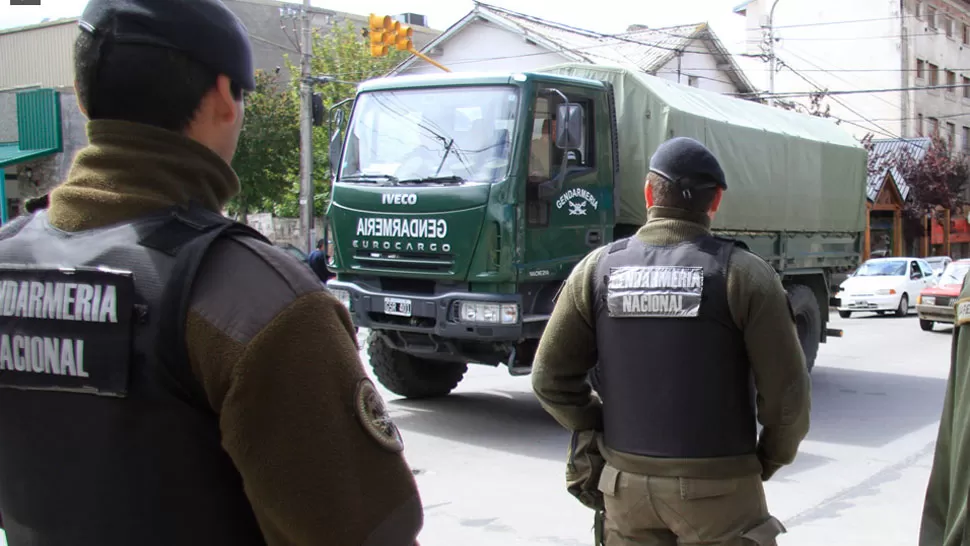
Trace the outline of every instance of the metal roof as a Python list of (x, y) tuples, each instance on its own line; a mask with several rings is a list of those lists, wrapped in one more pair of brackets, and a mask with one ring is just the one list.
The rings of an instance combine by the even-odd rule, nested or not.
[[(608, 35), (566, 25), (476, 1), (473, 10), (425, 47), (427, 51), (443, 43), (473, 21), (483, 19), (497, 24), (511, 31), (520, 33), (543, 47), (563, 54), (572, 61), (619, 66), (642, 72), (653, 73), (662, 68), (677, 54), (686, 50), (695, 41), (701, 41), (706, 49), (724, 69), (740, 92), (744, 93), (757, 91), (706, 23), (699, 23), (669, 27), (640, 29), (612, 35)], [(399, 72), (415, 61), (415, 57), (411, 57), (393, 70), (392, 74)]]
[[(895, 139), (872, 139), (873, 146), (871, 154), (884, 156), (888, 158), (892, 158), (908, 152), (916, 161), (920, 160), (925, 156), (931, 145), (931, 139), (927, 137), (919, 137), (917, 138)], [(875, 201), (884, 184), (888, 172), (892, 177), (903, 200), (907, 199), (910, 187), (894, 164), (889, 167), (881, 169), (876, 172), (869, 174), (867, 186), (867, 198), (871, 201)]]

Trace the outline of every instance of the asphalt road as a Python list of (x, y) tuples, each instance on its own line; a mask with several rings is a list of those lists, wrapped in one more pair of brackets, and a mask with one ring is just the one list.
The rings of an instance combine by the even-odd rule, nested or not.
[[(915, 317), (901, 318), (864, 315), (843, 320), (832, 312), (832, 327), (845, 329), (845, 337), (822, 345), (813, 377), (812, 429), (794, 464), (781, 470), (766, 486), (769, 508), (789, 529), (778, 541), (781, 546), (819, 545), (829, 543), (863, 545), (914, 545), (947, 376), (951, 328), (938, 326), (934, 332), (921, 332)], [(529, 377), (510, 377), (505, 370), (473, 365), (462, 384), (448, 397), (430, 401), (408, 401), (382, 390), (406, 441), (406, 456), (416, 472), (426, 509), (426, 526), (420, 538), (422, 546), (592, 545), (592, 513), (564, 491), (564, 468), (567, 434), (545, 413), (531, 395)]]

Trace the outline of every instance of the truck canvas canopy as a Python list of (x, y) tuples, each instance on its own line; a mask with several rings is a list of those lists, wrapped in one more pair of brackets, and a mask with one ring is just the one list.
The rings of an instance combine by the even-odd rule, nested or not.
[(865, 148), (847, 132), (830, 120), (797, 113), (709, 91), (689, 87), (625, 68), (567, 62), (535, 71), (599, 80), (613, 84), (616, 103), (620, 166), (620, 175), (617, 181), (617, 222), (640, 225), (646, 221), (643, 187), (652, 153), (663, 141), (680, 136), (691, 137), (705, 144), (718, 158), (727, 177), (728, 189), (713, 228), (732, 231), (857, 232), (865, 228), (865, 190), (867, 155)]

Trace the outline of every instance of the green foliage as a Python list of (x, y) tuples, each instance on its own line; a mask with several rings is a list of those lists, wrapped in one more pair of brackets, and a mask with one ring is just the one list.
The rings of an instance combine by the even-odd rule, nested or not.
[(289, 85), (281, 83), (278, 76), (256, 71), (256, 89), (247, 96), (244, 123), (232, 165), (240, 180), (241, 192), (229, 202), (227, 208), (230, 214), (241, 215), (262, 210), (282, 198), (285, 192), (299, 176), (299, 101)]
[[(313, 38), (313, 56), (311, 60), (311, 74), (330, 77), (347, 82), (358, 82), (381, 76), (408, 57), (408, 52), (393, 50), (385, 57), (371, 57), (368, 45), (359, 28), (354, 26), (353, 21), (347, 21), (343, 26), (335, 25), (330, 32), (322, 36), (315, 30)], [(314, 211), (316, 216), (323, 216), (330, 196), (329, 127), (330, 108), (342, 100), (353, 97), (356, 90), (355, 85), (346, 83), (328, 83), (315, 86), (314, 91), (322, 95), (326, 122), (322, 127), (313, 127), (314, 171)], [(270, 210), (279, 217), (299, 217), (299, 164), (298, 159), (295, 165), (297, 174), (281, 197)], [(285, 62), (290, 74), (300, 74), (299, 66), (292, 64), (287, 57)], [(293, 91), (298, 103), (298, 82), (293, 80)]]

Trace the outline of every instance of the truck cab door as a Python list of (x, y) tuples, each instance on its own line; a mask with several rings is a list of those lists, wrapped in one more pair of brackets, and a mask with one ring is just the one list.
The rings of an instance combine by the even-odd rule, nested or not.
[[(534, 98), (534, 119), (531, 129), (526, 185), (525, 279), (564, 278), (579, 259), (606, 241), (607, 210), (612, 209), (612, 187), (602, 185), (597, 166), (603, 161), (595, 138), (597, 121), (601, 114), (599, 107), (606, 99), (592, 90), (562, 86), (555, 87), (569, 98), (569, 102), (581, 104), (583, 111), (584, 125), (583, 138), (579, 149), (564, 151), (555, 145), (556, 112), (561, 99), (556, 93), (544, 93), (542, 85)], [(554, 196), (542, 198), (538, 186), (555, 178), (562, 168), (564, 154), (567, 160), (565, 180), (561, 189)]]

